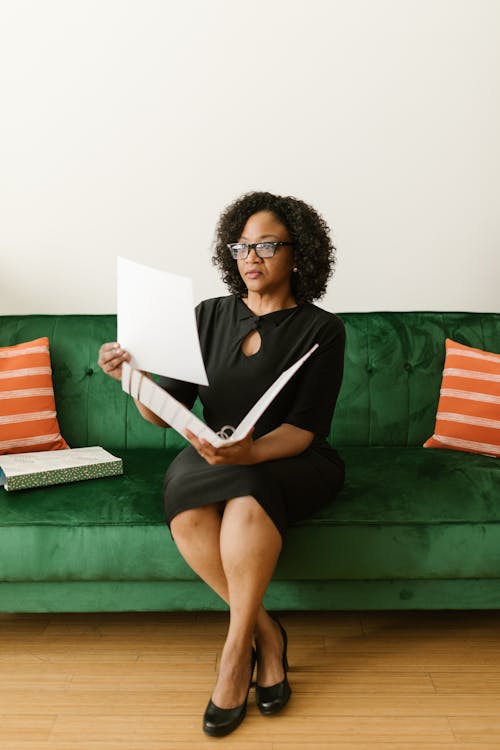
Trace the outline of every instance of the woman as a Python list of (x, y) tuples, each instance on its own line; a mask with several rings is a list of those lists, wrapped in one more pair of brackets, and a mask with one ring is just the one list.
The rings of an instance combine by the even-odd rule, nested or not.
[[(163, 377), (159, 384), (190, 408), (198, 395), (203, 403), (205, 420), (216, 432), (226, 425), (237, 425), (272, 382), (317, 342), (320, 347), (310, 356), (243, 440), (217, 448), (187, 432), (190, 443), (172, 462), (165, 477), (166, 519), (178, 549), (194, 571), (230, 606), (230, 624), (221, 657), (218, 678), (203, 719), (204, 732), (215, 737), (229, 734), (243, 721), (255, 663), (257, 667), (256, 696), (259, 709), (265, 715), (275, 714), (287, 703), (291, 692), (287, 677), (287, 637), (283, 628), (262, 606), (263, 597), (274, 570), (288, 525), (308, 516), (334, 498), (344, 482), (343, 463), (326, 441), (342, 377), (345, 333), (341, 319), (311, 304), (324, 294), (334, 263), (334, 250), (327, 225), (314, 209), (298, 199), (257, 192), (244, 195), (223, 212), (217, 227), (213, 262), (218, 266), (231, 295), (202, 302), (196, 309), (199, 337), (210, 386), (203, 387)], [(116, 342), (102, 345), (98, 362), (107, 374), (120, 380), (122, 363), (130, 357)], [(163, 427), (168, 426), (141, 404), (136, 402), (144, 418)]]

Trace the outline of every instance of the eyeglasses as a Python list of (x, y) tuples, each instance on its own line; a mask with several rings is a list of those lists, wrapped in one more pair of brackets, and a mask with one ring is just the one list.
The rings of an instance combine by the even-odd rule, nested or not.
[(252, 243), (248, 244), (244, 243), (229, 243), (227, 246), (229, 249), (233, 258), (237, 260), (246, 259), (251, 249), (253, 249), (259, 258), (269, 258), (273, 257), (278, 247), (282, 246), (293, 245), (293, 243), (280, 241), (281, 242), (268, 242)]

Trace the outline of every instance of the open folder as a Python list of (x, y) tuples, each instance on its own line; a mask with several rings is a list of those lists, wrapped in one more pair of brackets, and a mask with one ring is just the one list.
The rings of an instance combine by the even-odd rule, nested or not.
[(319, 346), (315, 344), (309, 351), (279, 376), (252, 408), (236, 428), (226, 425), (217, 433), (197, 417), (182, 404), (140, 371), (133, 368), (126, 362), (122, 364), (122, 389), (149, 409), (184, 437), (186, 428), (199, 438), (205, 439), (215, 447), (220, 447), (226, 443), (238, 441), (245, 437), (274, 399), (294, 374)]

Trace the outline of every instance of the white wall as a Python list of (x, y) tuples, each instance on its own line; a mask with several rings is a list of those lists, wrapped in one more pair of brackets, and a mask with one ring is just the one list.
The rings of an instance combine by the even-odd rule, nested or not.
[(195, 277), (196, 300), (225, 292), (208, 258), (218, 212), (242, 192), (257, 188), (295, 195), (315, 205), (330, 223), (338, 249), (338, 270), (321, 305), (336, 311), (426, 309), (500, 311), (500, 2), (494, 0), (109, 0), (0, 0), (0, 313), (115, 312), (115, 255)]

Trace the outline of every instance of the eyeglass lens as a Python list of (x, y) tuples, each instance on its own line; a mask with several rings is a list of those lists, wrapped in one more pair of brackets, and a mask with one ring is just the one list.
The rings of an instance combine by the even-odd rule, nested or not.
[(265, 242), (263, 243), (246, 244), (244, 243), (233, 243), (228, 246), (234, 259), (246, 259), (251, 249), (254, 249), (258, 257), (263, 258), (268, 258), (273, 257), (278, 246), (290, 243), (274, 242)]

